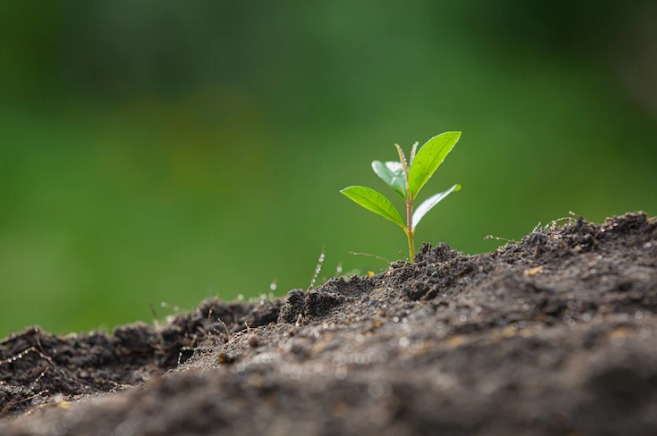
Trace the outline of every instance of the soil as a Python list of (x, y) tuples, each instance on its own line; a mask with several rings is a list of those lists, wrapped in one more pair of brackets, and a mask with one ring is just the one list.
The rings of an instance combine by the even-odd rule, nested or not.
[(111, 335), (100, 333), (55, 336), (34, 328), (0, 340), (0, 435), (195, 435), (220, 434), (325, 435), (353, 434), (402, 435), (412, 434), (561, 435), (657, 435), (657, 220), (639, 212), (610, 219), (600, 226), (581, 219), (536, 229), (517, 243), (510, 243), (491, 253), (467, 256), (443, 244), (433, 247), (425, 243), (414, 264), (395, 262), (383, 273), (369, 277), (336, 278), (311, 291), (292, 290), (285, 298), (251, 304), (208, 300), (193, 311), (153, 327), (142, 323), (117, 328)]

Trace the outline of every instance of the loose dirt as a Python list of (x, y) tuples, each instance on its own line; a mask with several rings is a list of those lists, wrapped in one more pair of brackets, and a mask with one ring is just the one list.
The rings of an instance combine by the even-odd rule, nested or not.
[(567, 225), (538, 228), (517, 243), (508, 244), (491, 253), (467, 256), (443, 244), (433, 248), (425, 243), (414, 264), (394, 263), (384, 273), (370, 277), (336, 278), (309, 292), (294, 290), (282, 299), (254, 304), (205, 301), (195, 310), (154, 327), (141, 323), (118, 328), (110, 335), (101, 333), (55, 336), (34, 328), (0, 341), (0, 435), (195, 435), (218, 434), (333, 435), (479, 434), (484, 435), (620, 434), (657, 435), (657, 219), (636, 213), (607, 220), (602, 226), (575, 219)]

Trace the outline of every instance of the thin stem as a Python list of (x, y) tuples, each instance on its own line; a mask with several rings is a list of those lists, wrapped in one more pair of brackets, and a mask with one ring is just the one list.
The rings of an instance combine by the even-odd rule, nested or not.
[(410, 259), (410, 263), (414, 262), (415, 253), (414, 244), (414, 234), (409, 232), (406, 232), (408, 240), (409, 253)]
[[(412, 219), (413, 211), (413, 198), (410, 193), (409, 174), (409, 167), (404, 152), (398, 144), (395, 144), (399, 155), (403, 170), (406, 184), (405, 196), (407, 225), (405, 231), (408, 239), (409, 253), (409, 261), (413, 264), (415, 255), (414, 242), (414, 232)], [(414, 145), (412, 152), (412, 157), (413, 159), (416, 149), (416, 145)]]
[[(410, 196), (406, 198), (406, 207), (407, 229), (407, 233), (409, 249), (409, 260), (412, 264), (414, 261), (415, 254), (414, 245), (414, 232), (412, 219), (413, 209), (413, 200)], [(408, 184), (408, 177), (407, 180), (407, 191), (409, 191)]]

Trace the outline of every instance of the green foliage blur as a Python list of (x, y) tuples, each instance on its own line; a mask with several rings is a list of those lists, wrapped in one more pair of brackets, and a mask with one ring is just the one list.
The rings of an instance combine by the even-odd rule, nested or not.
[(388, 265), (374, 258), (350, 255), (350, 251), (372, 253), (392, 260), (405, 257), (405, 237), (384, 219), (375, 220), (337, 192), (348, 183), (383, 186), (369, 168), (371, 160), (395, 160), (393, 142), (407, 147), (445, 130), (463, 130), (462, 140), (426, 190), (437, 192), (458, 181), (464, 188), (425, 219), (415, 241), (444, 242), (467, 253), (493, 250), (500, 243), (483, 239), (486, 234), (518, 239), (537, 225), (575, 212), (593, 221), (634, 210), (657, 213), (657, 7), (653, 1), (582, 1), (564, 5), (557, 2), (508, 0), (499, 2), (427, 1), (234, 2), (218, 1), (73, 0), (65, 2), (21, 0), (0, 3), (0, 337), (35, 323), (52, 332), (78, 331), (167, 316), (178, 306), (189, 310), (206, 297), (247, 298), (267, 293), (275, 280), (277, 297), (294, 287), (307, 288), (323, 246), (327, 259), (320, 277), (331, 277), (340, 263), (345, 271), (380, 271)]

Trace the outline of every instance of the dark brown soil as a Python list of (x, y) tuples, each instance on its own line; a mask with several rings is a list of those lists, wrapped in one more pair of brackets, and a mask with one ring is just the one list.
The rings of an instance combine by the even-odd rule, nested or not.
[(311, 292), (291, 291), (285, 299), (254, 304), (207, 301), (194, 311), (155, 328), (141, 323), (119, 328), (111, 335), (96, 333), (58, 337), (33, 329), (0, 341), (0, 435), (190, 435), (225, 434), (323, 435), (490, 434), (657, 435), (657, 220), (639, 213), (611, 219), (602, 225), (589, 224), (580, 219), (562, 227), (550, 226), (536, 230), (517, 243), (509, 244), (489, 254), (466, 256), (444, 245), (423, 247), (412, 266), (399, 262), (377, 276), (333, 279)]

